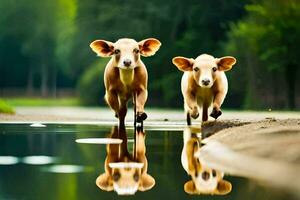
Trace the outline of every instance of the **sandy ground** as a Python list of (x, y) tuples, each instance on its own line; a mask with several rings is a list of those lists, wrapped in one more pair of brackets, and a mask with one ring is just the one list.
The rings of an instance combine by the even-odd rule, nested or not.
[[(112, 121), (116, 121), (113, 114), (110, 110), (106, 108), (90, 107), (91, 108), (83, 107), (16, 107), (16, 115), (0, 114), (0, 122), (30, 122), (34, 121), (49, 122), (72, 122), (72, 121), (101, 123), (102, 122)], [(281, 112), (267, 111), (263, 112), (247, 111), (223, 111), (223, 115), (218, 120), (229, 120), (252, 121), (256, 121), (273, 118), (280, 119), (296, 118), (300, 118), (300, 112)], [(166, 125), (173, 122), (185, 124), (185, 117), (182, 110), (168, 110), (153, 109), (146, 111), (149, 117), (145, 123), (150, 122), (165, 122)], [(133, 111), (129, 109), (128, 113), (126, 118), (128, 122), (133, 122)]]
[[(247, 177), (258, 181), (263, 184), (270, 185), (274, 187), (284, 189), (293, 193), (296, 197), (300, 199), (300, 118), (280, 119), (276, 117), (263, 120), (240, 123), (228, 121), (220, 121), (216, 123), (207, 123), (203, 129), (211, 136), (206, 138), (202, 142), (206, 144), (201, 150), (201, 158), (210, 166), (230, 174), (237, 176)], [(224, 127), (225, 129), (219, 128)]]
[[(211, 120), (202, 125), (202, 134), (205, 138), (202, 142), (206, 144), (201, 150), (201, 157), (206, 163), (212, 167), (230, 174), (255, 179), (264, 183), (289, 190), (300, 198), (300, 112), (279, 112), (269, 111), (265, 112), (245, 111), (224, 111), (223, 114), (217, 121)], [(16, 115), (8, 115), (0, 114), (0, 123), (31, 123), (35, 122), (48, 123), (76, 123), (105, 125), (116, 124), (117, 122), (110, 110), (105, 108), (58, 107), (16, 107)], [(151, 109), (147, 112), (148, 118), (145, 122), (145, 127), (149, 129), (152, 128), (173, 130), (171, 129), (182, 130), (186, 125), (185, 118), (183, 111)], [(133, 113), (130, 109), (127, 116), (127, 125), (132, 125), (133, 117)], [(193, 123), (194, 126), (200, 126), (199, 120)]]

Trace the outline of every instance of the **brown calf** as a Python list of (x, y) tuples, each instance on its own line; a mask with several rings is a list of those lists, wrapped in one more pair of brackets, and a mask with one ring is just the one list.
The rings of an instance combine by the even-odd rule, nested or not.
[(101, 189), (107, 191), (116, 191), (120, 195), (130, 195), (134, 194), (138, 191), (146, 191), (151, 189), (155, 184), (155, 180), (152, 176), (147, 173), (148, 166), (148, 162), (146, 157), (145, 134), (142, 129), (138, 128), (135, 135), (136, 141), (134, 148), (133, 153), (129, 153), (127, 146), (127, 136), (126, 132), (125, 127), (120, 127), (119, 130), (117, 126), (113, 128), (109, 138), (117, 138), (122, 139), (123, 142), (120, 144), (107, 144), (107, 155), (105, 161), (105, 172), (99, 175), (96, 181), (96, 185)]
[(91, 43), (90, 46), (94, 52), (96, 52), (98, 56), (105, 57), (112, 57), (106, 66), (104, 74), (104, 82), (106, 90), (105, 99), (108, 104), (115, 112), (115, 116), (119, 118), (120, 124), (124, 124), (125, 117), (127, 112), (127, 103), (130, 98), (134, 96), (136, 101), (135, 103), (137, 114), (137, 121), (141, 122), (147, 118), (144, 108), (147, 98), (147, 88), (148, 76), (146, 68), (144, 64), (140, 59), (140, 55), (145, 56), (145, 57), (154, 55), (156, 51), (160, 48), (161, 44), (157, 39), (151, 38), (137, 42), (133, 39), (123, 38), (114, 43), (103, 40), (96, 40)]
[(210, 116), (216, 119), (222, 114), (221, 109), (220, 109), (228, 90), (228, 82), (226, 76), (224, 72), (230, 70), (235, 63), (236, 63), (236, 59), (234, 57), (228, 56), (220, 58), (215, 58), (212, 56), (206, 54), (202, 54), (195, 59), (182, 57), (176, 57), (172, 60), (174, 65), (180, 70), (184, 72), (181, 82), (181, 88), (184, 99), (184, 103), (185, 111), (187, 115), (187, 121), (188, 125), (191, 125), (191, 117), (195, 119), (199, 117), (199, 108), (203, 107), (202, 108), (202, 121), (208, 121), (208, 109), (213, 102), (213, 109)]
[(232, 191), (232, 186), (230, 182), (223, 179), (224, 173), (221, 171), (212, 168), (206, 165), (205, 161), (201, 158), (199, 153), (201, 148), (201, 131), (199, 128), (187, 127), (183, 133), (183, 139), (184, 145), (182, 150), (181, 159), (182, 166), (191, 178), (191, 180), (187, 181), (184, 185), (184, 191), (189, 194), (196, 195), (204, 194), (217, 195), (223, 195), (227, 194)]

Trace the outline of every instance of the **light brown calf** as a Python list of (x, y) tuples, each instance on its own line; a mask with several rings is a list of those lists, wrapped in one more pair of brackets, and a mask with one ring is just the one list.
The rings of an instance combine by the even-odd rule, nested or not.
[(136, 97), (136, 101), (137, 121), (144, 121), (147, 117), (147, 116), (143, 109), (147, 99), (147, 88), (148, 76), (146, 68), (144, 64), (140, 59), (140, 55), (145, 56), (145, 57), (154, 55), (156, 51), (160, 48), (161, 44), (157, 39), (151, 38), (137, 42), (133, 39), (123, 38), (114, 43), (103, 40), (96, 40), (91, 43), (90, 46), (94, 52), (96, 52), (98, 56), (105, 57), (112, 57), (106, 66), (104, 74), (104, 82), (106, 90), (105, 99), (108, 104), (115, 112), (115, 116), (119, 118), (120, 124), (124, 124), (125, 117), (127, 112), (127, 103), (130, 98), (134, 96)]
[(151, 189), (155, 184), (155, 180), (152, 176), (147, 173), (148, 166), (148, 162), (146, 157), (145, 134), (141, 128), (138, 128), (135, 135), (136, 141), (134, 148), (133, 153), (129, 153), (127, 146), (127, 136), (126, 132), (125, 127), (120, 127), (119, 130), (117, 126), (113, 128), (109, 138), (118, 138), (124, 141), (120, 144), (107, 144), (107, 155), (105, 161), (105, 172), (99, 175), (96, 181), (96, 185), (101, 189), (107, 191), (116, 191), (120, 195), (132, 195), (136, 193), (136, 191), (146, 191)]
[(191, 117), (195, 119), (199, 117), (199, 108), (203, 107), (202, 108), (202, 121), (208, 121), (208, 109), (213, 102), (213, 109), (210, 116), (216, 119), (222, 114), (221, 109), (220, 109), (223, 102), (227, 93), (228, 87), (228, 82), (226, 76), (224, 72), (230, 70), (235, 63), (236, 63), (236, 59), (234, 57), (228, 56), (220, 58), (215, 58), (212, 56), (206, 54), (202, 54), (195, 59), (182, 57), (176, 57), (172, 60), (174, 65), (180, 70), (184, 72), (181, 82), (181, 88), (184, 99), (184, 104), (185, 110), (187, 117), (187, 121), (188, 125), (191, 125)]
[(223, 195), (227, 194), (232, 191), (232, 186), (230, 182), (223, 179), (224, 173), (218, 170), (208, 167), (198, 154), (201, 148), (201, 131), (200, 129), (188, 127), (184, 130), (183, 137), (184, 145), (182, 151), (181, 158), (181, 162), (183, 167), (187, 173), (192, 178), (184, 184), (184, 191), (189, 194), (196, 195), (204, 194), (217, 195)]

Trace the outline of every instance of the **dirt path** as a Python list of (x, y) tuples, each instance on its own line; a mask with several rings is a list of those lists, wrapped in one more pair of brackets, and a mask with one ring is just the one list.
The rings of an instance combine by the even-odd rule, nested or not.
[[(0, 122), (30, 122), (34, 121), (45, 122), (89, 122), (100, 123), (98, 122), (116, 121), (113, 114), (110, 110), (106, 108), (92, 107), (16, 107), (16, 115), (0, 114)], [(300, 112), (273, 112), (237, 111), (224, 111), (222, 116), (217, 120), (230, 120), (244, 122), (251, 122), (263, 120), (267, 118), (285, 119), (292, 118), (300, 118)], [(167, 125), (174, 122), (180, 124), (185, 125), (185, 116), (182, 110), (152, 109), (146, 111), (149, 117), (145, 123), (162, 122)], [(129, 109), (126, 119), (129, 123), (133, 121), (133, 111)]]

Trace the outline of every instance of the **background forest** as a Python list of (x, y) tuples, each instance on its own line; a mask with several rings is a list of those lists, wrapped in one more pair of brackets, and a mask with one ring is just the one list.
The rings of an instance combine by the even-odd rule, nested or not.
[(171, 62), (172, 57), (179, 55), (189, 57), (195, 57), (204, 52), (218, 57), (229, 55), (236, 57), (238, 61), (235, 67), (227, 73), (229, 81), (229, 92), (223, 107), (238, 109), (300, 109), (300, 71), (299, 67), (300, 33), (300, 0), (246, 0), (242, 1), (230, 0), (215, 0), (211, 1), (199, 0), (153, 0), (149, 1), (133, 0), (113, 0), (109, 1), (97, 0), (80, 1), (76, 0), (0, 0), (0, 98), (27, 96), (28, 97), (58, 98), (66, 96), (78, 97), (81, 105), (104, 105), (104, 99), (103, 72), (107, 59), (96, 57), (89, 47), (90, 42), (96, 39), (115, 41), (119, 38), (128, 37), (140, 40), (150, 37), (158, 38), (162, 42), (162, 46), (155, 56), (148, 58), (143, 58), (149, 73), (149, 91), (148, 106), (161, 107), (182, 107), (182, 96), (180, 90), (180, 81), (182, 74)]

